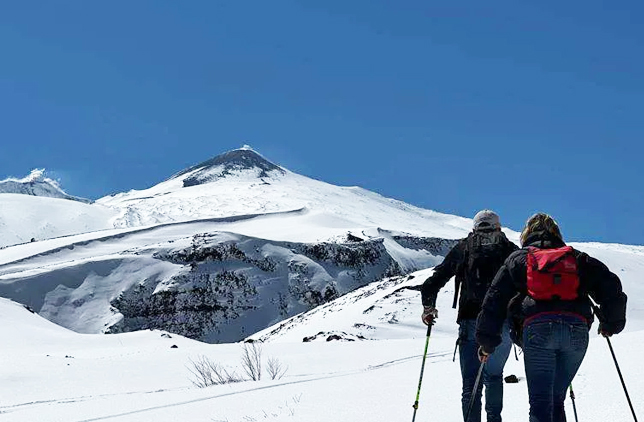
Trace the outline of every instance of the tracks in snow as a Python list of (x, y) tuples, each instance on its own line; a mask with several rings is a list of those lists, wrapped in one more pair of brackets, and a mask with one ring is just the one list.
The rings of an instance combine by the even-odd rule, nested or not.
[[(363, 368), (335, 373), (312, 375), (307, 375), (306, 379), (287, 381), (265, 386), (247, 388), (242, 390), (170, 403), (156, 406), (142, 407), (138, 409), (78, 420), (75, 422), (88, 422), (114, 420), (125, 417), (164, 409), (171, 408), (238, 395), (264, 390), (277, 389), (286, 386), (309, 383), (324, 380), (358, 375), (367, 371), (379, 370), (398, 365), (416, 363), (421, 359), (423, 355), (413, 355), (380, 363)], [(28, 402), (4, 406), (0, 406), (0, 414), (17, 413), (37, 407), (43, 407), (42, 413), (47, 413), (46, 408), (50, 406), (67, 405), (72, 405), (76, 403), (107, 399), (117, 397), (136, 395), (165, 394), (174, 392), (185, 391), (185, 388), (170, 390), (171, 389), (120, 393), (83, 396)], [(451, 359), (451, 351), (441, 351), (428, 354), (428, 363), (444, 361)]]

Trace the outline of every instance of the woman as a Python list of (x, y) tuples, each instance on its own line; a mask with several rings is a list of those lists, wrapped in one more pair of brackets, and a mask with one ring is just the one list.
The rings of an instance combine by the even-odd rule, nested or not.
[(477, 319), (476, 337), (480, 347), (479, 353), (483, 362), (501, 342), (501, 330), (507, 315), (508, 304), (513, 301), (512, 309), (518, 309), (520, 313), (511, 317), (522, 321), (522, 341), (530, 407), (530, 422), (566, 422), (564, 403), (566, 391), (583, 360), (588, 344), (588, 333), (593, 321), (591, 298), (599, 305), (600, 324), (599, 331), (603, 336), (610, 336), (623, 330), (625, 322), (626, 296), (623, 292), (620, 279), (598, 260), (565, 245), (558, 224), (547, 214), (537, 213), (528, 220), (521, 234), (522, 248), (509, 256), (497, 274), (488, 291)]

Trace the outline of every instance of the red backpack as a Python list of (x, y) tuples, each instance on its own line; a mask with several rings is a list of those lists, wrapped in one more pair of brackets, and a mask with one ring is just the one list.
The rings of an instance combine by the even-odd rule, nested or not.
[(569, 246), (552, 249), (541, 249), (534, 247), (528, 247), (527, 264), (527, 286), (528, 294), (533, 298), (537, 300), (553, 300), (557, 299), (566, 300), (575, 300), (578, 296), (579, 278), (577, 268), (577, 262), (573, 252), (573, 248)]

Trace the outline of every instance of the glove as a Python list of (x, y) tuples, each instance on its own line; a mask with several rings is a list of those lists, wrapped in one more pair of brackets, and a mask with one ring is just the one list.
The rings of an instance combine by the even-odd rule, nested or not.
[(489, 357), (489, 355), (493, 353), (494, 350), (490, 351), (486, 350), (483, 346), (480, 346), (478, 349), (478, 357), (480, 362), (482, 363), (487, 361)]
[(600, 321), (598, 329), (598, 334), (602, 335), (602, 336), (607, 338), (612, 336), (612, 331), (602, 323)]
[(436, 308), (433, 306), (427, 305), (429, 306), (424, 306), (422, 317), (421, 317), (424, 324), (428, 326), (433, 325), (438, 316), (438, 312)]

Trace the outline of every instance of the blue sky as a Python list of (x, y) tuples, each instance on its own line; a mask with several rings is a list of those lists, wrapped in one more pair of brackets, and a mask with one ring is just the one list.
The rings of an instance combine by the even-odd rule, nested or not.
[(25, 1), (0, 4), (0, 140), (0, 178), (26, 176), (32, 168), (47, 168), (68, 193), (91, 198), (152, 186), (179, 170), (246, 143), (269, 159), (293, 171), (338, 185), (357, 185), (425, 208), (470, 217), (481, 208), (497, 209), (504, 224), (519, 231), (526, 218), (535, 211), (549, 212), (558, 220), (567, 239), (644, 245), (643, 145), (644, 136), (644, 3), (636, 1), (482, 1), (434, 2), (425, 0), (225, 1), (174, 1), (150, 0), (98, 2), (76, 1), (48, 2)]

